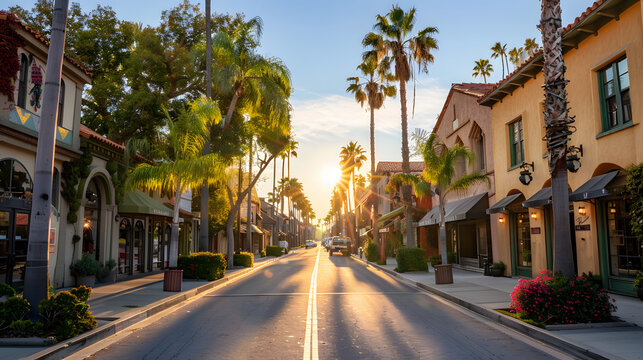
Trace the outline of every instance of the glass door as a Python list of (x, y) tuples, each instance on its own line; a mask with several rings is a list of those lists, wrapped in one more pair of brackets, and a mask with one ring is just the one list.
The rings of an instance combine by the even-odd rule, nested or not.
[(529, 216), (529, 212), (520, 212), (514, 214), (512, 217), (512, 224), (510, 224), (512, 228), (511, 234), (512, 236), (512, 246), (514, 254), (512, 257), (512, 261), (514, 268), (514, 274), (518, 276), (532, 277), (532, 271), (530, 229)]
[(135, 224), (134, 236), (132, 254), (132, 258), (133, 270), (136, 272), (144, 272), (144, 250), (145, 228), (142, 221), (138, 220)]
[(14, 240), (13, 253), (13, 259), (12, 263), (13, 267), (12, 276), (12, 283), (23, 283), (24, 281), (27, 253), (29, 230), (29, 225), (30, 215), (28, 212), (20, 211), (15, 211), (15, 218)]
[(11, 283), (11, 282), (7, 275), (8, 271), (9, 262), (10, 246), (10, 232), (11, 218), (12, 212), (3, 210), (0, 210), (0, 282), (4, 282)]
[(0, 282), (5, 282), (11, 285), (22, 284), (24, 280), (27, 252), (29, 229), (29, 211), (12, 210), (0, 210)]

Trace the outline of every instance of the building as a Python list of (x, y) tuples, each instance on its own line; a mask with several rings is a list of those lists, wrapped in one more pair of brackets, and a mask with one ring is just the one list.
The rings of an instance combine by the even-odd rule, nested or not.
[(447, 251), (452, 254), (453, 263), (469, 268), (482, 269), (485, 263), (492, 260), (492, 230), (489, 223), (489, 217), (485, 212), (489, 205), (495, 203), (493, 153), (492, 148), (491, 113), (489, 108), (478, 104), (478, 100), (486, 93), (493, 88), (494, 84), (463, 83), (452, 85), (432, 133), (437, 134), (443, 143), (449, 147), (460, 145), (470, 149), (475, 155), (475, 162), (467, 163), (465, 159), (460, 159), (456, 166), (456, 179), (468, 172), (477, 171), (485, 174), (490, 178), (490, 183), (482, 183), (461, 192), (451, 192), (443, 199), (437, 196), (433, 198), (434, 208), (417, 223), (426, 233), (427, 249), (438, 249), (440, 217), (438, 203), (444, 201), (445, 211)]
[[(643, 131), (639, 124), (643, 115), (643, 64), (640, 56), (643, 52), (643, 11), (639, 0), (601, 0), (596, 2), (563, 30), (563, 44), (570, 115), (575, 117), (575, 131), (570, 137), (569, 145), (575, 147), (568, 153), (570, 218), (574, 261), (578, 274), (590, 272), (601, 275), (604, 284), (610, 291), (631, 295), (633, 275), (643, 269), (643, 241), (632, 233), (628, 213), (630, 200), (624, 194), (625, 168), (643, 162)], [(544, 135), (543, 100), (543, 55), (540, 51), (528, 59), (480, 100), (480, 104), (491, 107), (497, 201), (489, 210), (492, 225), (496, 227), (493, 249), (494, 258), (508, 264), (508, 275), (534, 277), (542, 269), (552, 269), (554, 239), (552, 234), (551, 183), (547, 160), (547, 150), (542, 139)]]

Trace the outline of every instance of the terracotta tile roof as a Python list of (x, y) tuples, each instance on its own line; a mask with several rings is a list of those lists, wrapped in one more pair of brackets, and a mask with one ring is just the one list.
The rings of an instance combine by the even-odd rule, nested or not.
[(452, 89), (459, 92), (469, 95), (475, 96), (480, 98), (496, 86), (495, 83), (486, 84), (488, 83), (457, 83), (452, 85)]
[[(381, 161), (377, 163), (376, 172), (379, 173), (384, 173), (388, 172), (393, 173), (402, 173), (402, 161)], [(410, 161), (410, 168), (411, 172), (415, 173), (419, 173), (425, 170), (425, 165), (423, 161)]]
[[(49, 48), (49, 41), (43, 36), (38, 33), (29, 26), (24, 23), (19, 19), (17, 15), (6, 11), (0, 11), (0, 20), (7, 20), (19, 25), (23, 29), (27, 32), (31, 34)], [(84, 67), (80, 62), (65, 54), (65, 57), (68, 61), (81, 70), (87, 75), (91, 78), (92, 74), (91, 69)]]
[[(562, 35), (563, 37), (578, 25), (589, 17), (593, 12), (606, 3), (614, 0), (597, 0), (582, 13), (571, 23), (566, 26), (562, 29)], [(502, 80), (496, 84), (483, 95), (482, 98), (486, 97), (494, 91), (508, 82), (508, 80), (518, 73), (522, 71), (525, 66), (526, 66), (535, 59), (543, 55), (542, 49), (535, 53), (530, 57), (524, 60), (514, 71), (510, 73)]]
[[(83, 137), (87, 139), (96, 140), (113, 148), (125, 152), (125, 146), (117, 143), (107, 138), (91, 129), (85, 125), (81, 124), (79, 133), (81, 137)], [(153, 164), (154, 162), (140, 155), (136, 155), (138, 159), (147, 163)]]

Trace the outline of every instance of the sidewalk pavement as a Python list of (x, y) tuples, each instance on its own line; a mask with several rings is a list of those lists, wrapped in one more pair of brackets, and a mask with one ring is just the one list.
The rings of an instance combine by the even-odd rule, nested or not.
[[(154, 273), (150, 275), (115, 283), (102, 285), (93, 288), (89, 301), (90, 309), (97, 321), (97, 328), (79, 336), (48, 347), (26, 346), (0, 346), (0, 359), (17, 359), (27, 357), (34, 359), (46, 357), (45, 350), (52, 350), (57, 347), (74, 346), (75, 350), (100, 340), (140, 321), (202, 292), (240, 276), (250, 271), (255, 270), (284, 257), (277, 258), (273, 257), (255, 258), (254, 268), (236, 267), (227, 271), (224, 278), (211, 282), (204, 280), (195, 280), (183, 279), (181, 292), (163, 292), (163, 273)], [(59, 358), (64, 354), (55, 353), (54, 358)], [(94, 337), (89, 339), (80, 339), (85, 336)], [(69, 290), (70, 288), (57, 289), (57, 291)], [(69, 352), (65, 350), (64, 356), (69, 356)], [(108, 330), (109, 325), (117, 325)]]
[(397, 265), (395, 258), (387, 258), (387, 264), (381, 266), (362, 259), (358, 260), (392, 275), (415, 284), (415, 285), (486, 316), (543, 341), (560, 346), (570, 345), (574, 346), (586, 356), (592, 358), (623, 359), (643, 359), (643, 302), (636, 298), (609, 294), (616, 301), (617, 311), (614, 315), (624, 321), (626, 326), (603, 326), (599, 324), (595, 327), (588, 328), (557, 330), (544, 330), (525, 323), (519, 324), (508, 324), (506, 320), (513, 319), (493, 311), (495, 309), (508, 308), (510, 303), (510, 295), (513, 289), (518, 283), (518, 278), (497, 277), (484, 276), (484, 274), (453, 268), (453, 284), (435, 285), (435, 271), (398, 273), (394, 271)]

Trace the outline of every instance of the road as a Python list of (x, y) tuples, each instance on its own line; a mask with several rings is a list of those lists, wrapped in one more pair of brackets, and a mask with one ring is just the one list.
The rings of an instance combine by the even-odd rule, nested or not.
[(89, 358), (95, 359), (382, 359), (551, 359), (561, 354), (447, 303), (362, 266), (352, 259), (341, 256), (329, 257), (324, 249), (310, 249), (281, 260), (234, 283), (209, 293), (166, 314), (159, 320), (138, 326), (135, 330), (110, 342)]

